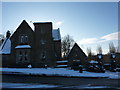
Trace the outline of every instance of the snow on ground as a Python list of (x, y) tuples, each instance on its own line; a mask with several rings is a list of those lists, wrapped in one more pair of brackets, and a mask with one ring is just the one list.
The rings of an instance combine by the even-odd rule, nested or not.
[(107, 71), (104, 73), (97, 73), (91, 72), (83, 71), (83, 73), (79, 73), (79, 71), (70, 70), (65, 68), (46, 68), (48, 69), (42, 68), (0, 68), (0, 71), (6, 72), (17, 73), (29, 74), (34, 75), (44, 75), (42, 74), (49, 76), (67, 76), (82, 77), (107, 77), (113, 79), (120, 79), (120, 72), (113, 72)]
[(2, 88), (54, 88), (58, 87), (58, 85), (54, 85), (42, 84), (37, 84), (23, 83), (2, 83)]
[(109, 89), (113, 87), (103, 86), (91, 86), (87, 85), (89, 86), (85, 85), (81, 85), (79, 86), (75, 86), (63, 87), (66, 88), (70, 88), (81, 89), (79, 90), (84, 89), (92, 89), (90, 90), (102, 89), (103, 90), (103, 87), (105, 89)]

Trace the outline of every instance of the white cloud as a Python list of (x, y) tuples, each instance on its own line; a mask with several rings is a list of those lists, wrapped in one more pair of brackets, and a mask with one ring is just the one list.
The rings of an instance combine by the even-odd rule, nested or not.
[(100, 42), (113, 40), (118, 40), (118, 33), (120, 36), (120, 32), (114, 32), (116, 33), (112, 33), (104, 36), (99, 39), (101, 39)]
[(95, 38), (86, 38), (79, 41), (77, 43), (81, 45), (92, 44), (96, 43), (97, 42), (103, 42), (113, 40), (120, 40), (120, 38), (118, 38), (118, 34), (120, 37), (120, 32), (114, 32), (116, 33), (112, 33), (101, 37), (99, 39)]
[[(95, 48), (97, 48), (93, 46), (101, 43), (101, 42), (105, 42), (115, 40), (120, 40), (120, 38), (117, 37), (120, 37), (120, 32), (113, 32), (115, 33), (111, 33), (103, 36), (99, 38), (94, 38), (96, 37), (92, 38), (85, 38), (81, 40), (80, 39), (77, 43), (82, 46), (84, 46), (84, 48), (82, 48), (85, 52), (86, 50), (86, 48), (90, 46), (91, 47), (93, 48), (92, 51), (93, 52), (94, 51), (95, 52), (94, 48)], [(106, 54), (108, 51), (109, 50), (108, 47), (103, 47), (104, 49), (103, 50), (103, 54)], [(95, 44), (92, 46), (90, 45)]]
[(92, 44), (97, 42), (99, 40), (96, 38), (85, 38), (87, 39), (83, 39), (79, 41), (78, 40), (78, 44), (82, 44), (80, 45), (87, 44)]
[(56, 26), (60, 26), (63, 22), (61, 21), (59, 21), (55, 23)]

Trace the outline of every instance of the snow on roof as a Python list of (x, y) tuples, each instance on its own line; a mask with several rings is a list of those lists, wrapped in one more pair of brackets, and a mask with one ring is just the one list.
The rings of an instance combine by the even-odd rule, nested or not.
[(64, 60), (60, 61), (55, 61), (58, 63), (64, 63), (69, 61), (67, 60)]
[(11, 52), (11, 42), (10, 38), (5, 38), (1, 46), (0, 47), (0, 54), (10, 54)]
[(57, 65), (57, 67), (67, 67), (69, 65)]
[(21, 48), (31, 48), (31, 46), (29, 45), (19, 45), (15, 47), (16, 49)]
[(50, 21), (30, 21), (34, 23), (32, 24), (41, 24), (44, 23), (42, 24), (47, 23), (53, 23)]
[(53, 40), (61, 40), (61, 37), (59, 28), (57, 29), (53, 29), (52, 32)]
[(90, 63), (99, 63), (97, 61), (91, 60)]

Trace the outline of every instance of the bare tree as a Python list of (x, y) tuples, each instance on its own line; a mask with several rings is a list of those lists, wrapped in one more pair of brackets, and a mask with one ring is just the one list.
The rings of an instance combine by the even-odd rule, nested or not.
[(1, 45), (4, 39), (4, 35), (2, 34), (0, 34), (0, 45)]
[(98, 54), (102, 54), (102, 47), (99, 45), (97, 48), (97, 52)]
[(93, 56), (96, 55), (92, 52), (90, 47), (88, 48), (87, 48), (88, 60), (89, 60), (93, 59)]
[(115, 47), (112, 41), (111, 43), (110, 41), (109, 46), (109, 53), (115, 53), (116, 51)]
[(70, 51), (72, 46), (73, 46), (75, 42), (74, 42), (73, 38), (69, 35), (67, 35), (63, 37), (62, 40), (61, 45), (63, 46), (61, 47), (62, 51), (61, 49), (63, 57), (66, 57)]
[(120, 48), (119, 44), (116, 48), (116, 52), (119, 53), (120, 53)]
[(2, 34), (0, 34), (0, 40), (4, 39), (4, 35)]
[(91, 48), (87, 48), (88, 60), (91, 60), (92, 58), (93, 52), (92, 54)]
[(90, 57), (92, 56), (91, 48), (87, 48), (87, 52), (89, 58)]

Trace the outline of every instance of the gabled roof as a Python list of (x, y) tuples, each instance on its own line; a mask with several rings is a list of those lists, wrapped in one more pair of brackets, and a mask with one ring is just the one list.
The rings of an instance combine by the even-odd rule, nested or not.
[(75, 50), (76, 48), (79, 52), (79, 53), (86, 57), (86, 55), (83, 51), (78, 45), (76, 42), (70, 51), (67, 57), (71, 56), (72, 54)]
[(28, 30), (29, 29), (32, 33), (33, 31), (33, 30), (26, 21), (27, 20), (23, 20), (21, 24), (20, 24), (16, 30), (12, 35), (11, 38), (13, 37), (15, 33), (19, 30), (19, 28), (24, 28), (25, 26), (25, 29), (20, 29), (22, 30)]
[(17, 29), (20, 27), (25, 27), (23, 26), (28, 27), (33, 31), (32, 29), (26, 21), (27, 20), (23, 20), (21, 24), (19, 25)]
[(52, 32), (53, 39), (54, 41), (61, 40), (60, 29), (59, 28), (57, 29), (53, 29)]
[(0, 47), (0, 54), (10, 54), (11, 52), (11, 42), (10, 38), (5, 38), (1, 46)]

